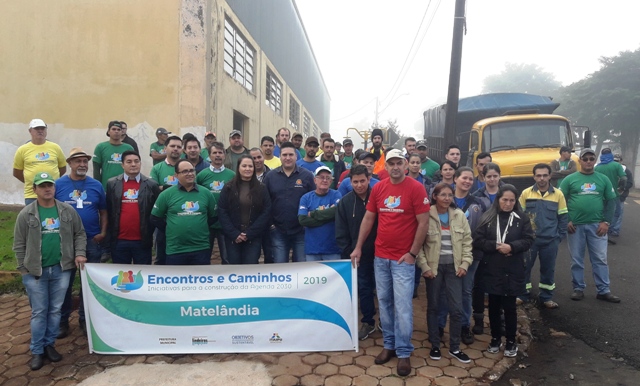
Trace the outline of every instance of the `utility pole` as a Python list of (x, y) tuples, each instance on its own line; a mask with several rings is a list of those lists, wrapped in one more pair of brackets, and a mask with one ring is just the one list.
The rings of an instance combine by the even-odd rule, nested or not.
[(456, 121), (458, 109), (460, 81), (463, 35), (465, 24), (465, 0), (456, 0), (452, 44), (449, 83), (445, 124), (444, 141), (444, 148), (456, 142), (455, 133)]

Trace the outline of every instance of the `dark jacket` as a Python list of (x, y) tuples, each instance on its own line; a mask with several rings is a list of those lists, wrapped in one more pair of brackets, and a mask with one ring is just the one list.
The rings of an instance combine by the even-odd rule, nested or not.
[(287, 176), (282, 167), (278, 167), (270, 171), (264, 178), (263, 183), (267, 188), (272, 201), (272, 222), (281, 233), (288, 235), (292, 235), (304, 231), (298, 220), (298, 213), (300, 198), (308, 192), (315, 190), (315, 184), (313, 174), (309, 171), (303, 168), (296, 166), (290, 176)]
[(197, 164), (193, 166), (196, 171), (196, 174), (203, 170), (210, 167), (210, 163), (205, 160), (200, 156), (199, 155), (199, 160)]
[[(232, 151), (230, 147), (225, 150), (225, 157), (224, 164), (225, 168), (229, 169), (235, 172), (236, 172), (236, 166), (238, 165), (234, 165), (232, 161)], [(244, 147), (242, 153), (238, 154), (238, 156), (243, 155), (249, 155), (250, 157), (250, 151), (248, 148)]]
[(248, 241), (262, 236), (267, 230), (270, 224), (271, 214), (271, 200), (268, 191), (264, 185), (260, 183), (261, 203), (256, 200), (252, 200), (250, 215), (250, 224), (247, 229), (242, 229), (241, 218), (241, 211), (238, 191), (230, 184), (225, 184), (220, 196), (218, 204), (218, 217), (222, 230), (226, 237), (234, 240), (243, 232), (246, 234)]
[[(360, 226), (366, 212), (366, 206), (371, 190), (369, 186), (365, 200), (361, 199), (352, 191), (343, 196), (338, 204), (335, 217), (336, 237), (337, 246), (342, 250), (341, 255), (342, 259), (350, 259), (350, 255), (355, 248), (359, 236)], [(370, 232), (362, 247), (361, 261), (365, 261), (373, 262), (375, 251), (375, 242), (378, 222), (377, 217)]]
[(511, 226), (508, 225), (510, 213), (500, 212), (500, 234), (504, 233), (505, 227), (509, 227), (505, 242), (511, 246), (511, 255), (507, 256), (496, 250), (496, 228), (497, 222), (495, 218), (490, 223), (480, 226), (474, 231), (473, 242), (474, 249), (481, 249), (484, 255), (481, 263), (484, 270), (482, 280), (485, 292), (490, 294), (506, 296), (517, 296), (526, 293), (525, 271), (526, 257), (530, 248), (534, 241), (534, 234), (528, 215), (521, 211), (517, 211)]
[[(463, 208), (458, 208), (464, 213), (469, 225), (471, 232), (475, 230), (480, 222), (480, 219), (484, 213), (487, 209), (487, 207), (483, 201), (479, 198), (468, 193), (465, 204)], [(475, 248), (473, 250), (473, 260), (481, 260), (483, 256), (483, 252), (479, 249)]]
[(124, 139), (121, 141), (124, 143), (131, 145), (136, 152), (139, 153), (138, 145), (137, 145), (136, 141), (127, 135), (126, 135)]
[(622, 165), (625, 172), (627, 178), (626, 181), (625, 189), (624, 190), (620, 195), (619, 199), (623, 202), (625, 201), (629, 194), (629, 190), (634, 186), (633, 176), (631, 172), (627, 166), (626, 165)]
[[(140, 188), (138, 194), (138, 203), (140, 215), (140, 228), (142, 245), (146, 248), (151, 248), (153, 243), (153, 235), (155, 228), (149, 220), (153, 206), (161, 191), (156, 181), (148, 177), (140, 174)], [(119, 233), (121, 209), (121, 199), (123, 192), (124, 174), (108, 179), (106, 192), (107, 198), (108, 222), (109, 235), (112, 246), (114, 248)]]

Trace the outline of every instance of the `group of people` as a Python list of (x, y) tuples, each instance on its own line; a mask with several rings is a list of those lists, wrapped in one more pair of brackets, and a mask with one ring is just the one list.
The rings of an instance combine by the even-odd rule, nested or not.
[[(405, 139), (405, 151), (383, 147), (383, 131), (372, 130), (372, 148), (354, 151), (351, 139), (345, 140), (339, 152), (329, 133), (306, 138), (283, 127), (274, 136), (262, 136), (259, 147), (245, 148), (242, 131), (231, 131), (227, 148), (211, 131), (204, 135), (204, 148), (195, 135), (175, 136), (162, 127), (156, 130), (157, 141), (151, 145), (149, 154), (154, 164), (147, 177), (141, 170), (141, 154), (127, 142), (122, 121), (110, 121), (107, 133), (109, 140), (97, 145), (93, 155), (76, 146), (66, 158), (58, 145), (46, 140), (47, 125), (36, 118), (30, 124), (31, 141), (17, 149), (13, 174), (25, 184), (25, 207), (18, 216), (15, 230), (14, 249), (32, 307), (31, 369), (39, 369), (46, 359), (56, 361), (62, 358), (54, 348), (55, 338), (67, 335), (72, 306), (71, 287), (77, 270), (87, 262), (103, 262), (106, 255), (117, 264), (153, 264), (152, 249), (155, 243), (155, 265), (210, 265), (214, 242), (218, 243), (222, 264), (258, 264), (262, 253), (265, 264), (276, 263), (349, 259), (357, 266), (359, 304), (362, 315), (359, 339), (365, 339), (376, 330), (376, 295), (385, 347), (375, 361), (382, 364), (398, 356), (398, 375), (409, 375), (413, 321), (412, 299), (422, 276), (426, 282), (428, 305), (427, 318), (432, 360), (441, 359), (440, 344), (448, 316), (450, 325), (449, 356), (467, 364), (470, 360), (460, 349), (460, 343), (473, 344), (473, 334), (483, 334), (484, 296), (489, 293), (489, 310), (492, 339), (487, 351), (497, 353), (501, 346), (501, 320), (504, 313), (506, 342), (505, 356), (516, 356), (516, 304), (529, 298), (531, 268), (538, 254), (541, 262), (540, 300), (547, 309), (559, 306), (553, 300), (555, 258), (560, 240), (569, 233), (575, 301), (584, 293), (584, 248), (588, 244), (599, 298), (613, 303), (620, 300), (610, 293), (606, 262), (607, 226), (613, 221), (615, 192), (609, 179), (593, 171), (595, 156), (588, 148), (580, 153), (581, 172), (566, 175), (559, 189), (550, 184), (553, 170), (547, 163), (534, 166), (535, 185), (520, 194), (512, 185), (500, 183), (500, 166), (492, 162), (490, 153), (477, 155), (475, 169), (459, 165), (461, 153), (456, 145), (450, 146), (442, 164), (429, 159), (426, 140)], [(80, 327), (86, 331), (83, 306), (79, 310)], [(601, 247), (590, 238), (604, 239), (604, 252)], [(93, 178), (88, 176), (90, 160), (93, 164)]]

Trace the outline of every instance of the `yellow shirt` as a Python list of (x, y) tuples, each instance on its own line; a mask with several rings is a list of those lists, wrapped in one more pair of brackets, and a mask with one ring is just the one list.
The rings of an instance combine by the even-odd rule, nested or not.
[(66, 166), (66, 160), (63, 152), (59, 145), (50, 141), (46, 141), (43, 145), (35, 145), (31, 142), (25, 144), (19, 147), (15, 154), (13, 168), (23, 171), (25, 183), (24, 194), (25, 198), (35, 198), (37, 197), (33, 189), (33, 182), (35, 174), (39, 172), (46, 172), (52, 175), (56, 179), (60, 178), (59, 169)]
[(272, 170), (280, 166), (281, 166), (281, 162), (279, 158), (274, 156), (271, 160), (264, 159), (264, 164), (268, 166)]

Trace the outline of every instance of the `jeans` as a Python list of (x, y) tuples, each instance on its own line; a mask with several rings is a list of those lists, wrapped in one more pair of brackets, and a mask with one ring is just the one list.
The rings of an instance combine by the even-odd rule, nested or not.
[(211, 253), (209, 249), (205, 250), (195, 251), (191, 252), (175, 254), (167, 255), (166, 261), (166, 265), (211, 265)]
[(489, 294), (489, 315), (491, 334), (492, 338), (500, 339), (502, 334), (501, 331), (501, 309), (504, 309), (505, 329), (505, 333), (507, 341), (515, 341), (516, 336), (517, 324), (516, 296), (505, 296)]
[(165, 231), (160, 229), (156, 229), (156, 254), (155, 265), (166, 265), (166, 257), (167, 259), (166, 250), (166, 236)]
[(38, 199), (34, 198), (25, 198), (25, 206), (26, 206), (32, 203)]
[(37, 280), (35, 276), (28, 274), (22, 275), (22, 281), (28, 296), (32, 311), (30, 324), (31, 332), (31, 338), (30, 349), (32, 354), (43, 354), (45, 346), (54, 346), (56, 338), (59, 332), (60, 325), (61, 309), (69, 282), (71, 270), (62, 271), (62, 267), (58, 264), (50, 267), (43, 268), (42, 274)]
[(270, 235), (265, 235), (267, 236), (262, 237), (262, 249), (264, 257), (264, 264), (270, 264), (274, 263), (274, 261), (272, 249), (272, 241)]
[(412, 299), (414, 284), (415, 264), (402, 263), (398, 265), (398, 261), (382, 258), (376, 256), (374, 262), (375, 279), (380, 315), (380, 322), (383, 335), (384, 349), (395, 350), (398, 358), (409, 358), (414, 348), (411, 340), (413, 329), (413, 308)]
[(599, 223), (591, 224), (575, 225), (576, 230), (574, 234), (568, 233), (568, 244), (572, 262), (571, 267), (573, 291), (584, 291), (586, 284), (584, 280), (584, 265), (585, 247), (589, 252), (589, 256), (592, 268), (594, 281), (599, 295), (610, 293), (609, 269), (607, 263), (607, 250), (608, 240), (607, 235), (599, 236), (596, 233)]
[(216, 230), (210, 229), (209, 239), (210, 245), (210, 256), (213, 252), (214, 247), (214, 243), (217, 239), (220, 254), (221, 258), (221, 264), (225, 265), (228, 264), (234, 264), (229, 262), (229, 258), (228, 253), (226, 247), (225, 237), (222, 230)]
[[(63, 325), (68, 325), (70, 316), (73, 310), (73, 299), (72, 295), (73, 287), (77, 271), (76, 267), (68, 272), (70, 272), (69, 283), (62, 306), (60, 324)], [(94, 242), (93, 238), (87, 240), (86, 253), (87, 263), (100, 263), (101, 261), (102, 250), (101, 245)], [(83, 304), (82, 289), (80, 287), (79, 298), (79, 304), (78, 313), (80, 321), (84, 321), (85, 317)]]
[(560, 239), (555, 239), (549, 242), (536, 239), (529, 252), (530, 252), (526, 262), (525, 274), (527, 294), (521, 298), (528, 299), (530, 290), (532, 289), (531, 277), (531, 273), (537, 257), (539, 257), (540, 263), (539, 301), (544, 302), (552, 300), (555, 287), (555, 280), (554, 282), (556, 260)]
[(112, 254), (112, 262), (115, 264), (127, 264), (146, 265), (150, 265), (152, 260), (152, 253), (151, 248), (144, 248), (141, 240), (124, 240), (118, 239), (116, 242), (115, 249)]
[(225, 242), (227, 257), (227, 264), (231, 264), (235, 265), (242, 264), (259, 264), (260, 252), (262, 244), (262, 237), (240, 243), (236, 243), (231, 239), (225, 236)]
[(320, 261), (333, 260), (337, 260), (341, 259), (341, 255), (339, 254), (307, 254), (306, 257), (306, 261)]
[[(472, 264), (469, 267), (466, 274), (462, 279), (462, 293), (461, 298), (462, 310), (462, 314), (460, 327), (470, 327), (470, 323), (472, 312), (472, 295), (474, 286), (475, 276), (479, 264), (479, 260), (474, 260)], [(448, 299), (446, 292), (443, 289), (440, 293), (439, 306), (439, 314), (438, 321), (439, 327), (444, 328), (446, 324), (447, 315), (449, 314)], [(450, 326), (450, 332), (452, 332), (452, 326)]]
[(289, 262), (289, 254), (290, 250), (293, 250), (293, 262), (300, 262), (305, 261), (304, 242), (304, 230), (302, 230), (297, 233), (288, 235), (283, 233), (277, 228), (271, 230), (270, 233), (272, 244), (272, 251), (275, 264), (276, 263), (285, 263)]
[(616, 201), (616, 206), (614, 216), (610, 227), (609, 228), (608, 232), (610, 235), (619, 236), (622, 223), (622, 219), (624, 211), (624, 202), (618, 198)]
[[(425, 278), (427, 298), (427, 325), (429, 336), (429, 340), (434, 348), (440, 348), (439, 321), (443, 304), (447, 308), (451, 315), (450, 324), (450, 352), (458, 351), (460, 346), (463, 309), (462, 303), (463, 293), (463, 278), (456, 277), (456, 272), (454, 264), (438, 264), (437, 275), (432, 279)], [(443, 295), (446, 299), (445, 304), (441, 302)]]
[(361, 260), (357, 269), (358, 283), (358, 294), (360, 310), (362, 314), (361, 322), (371, 325), (375, 325), (374, 317), (376, 313), (374, 299), (375, 277), (373, 260), (364, 262)]

